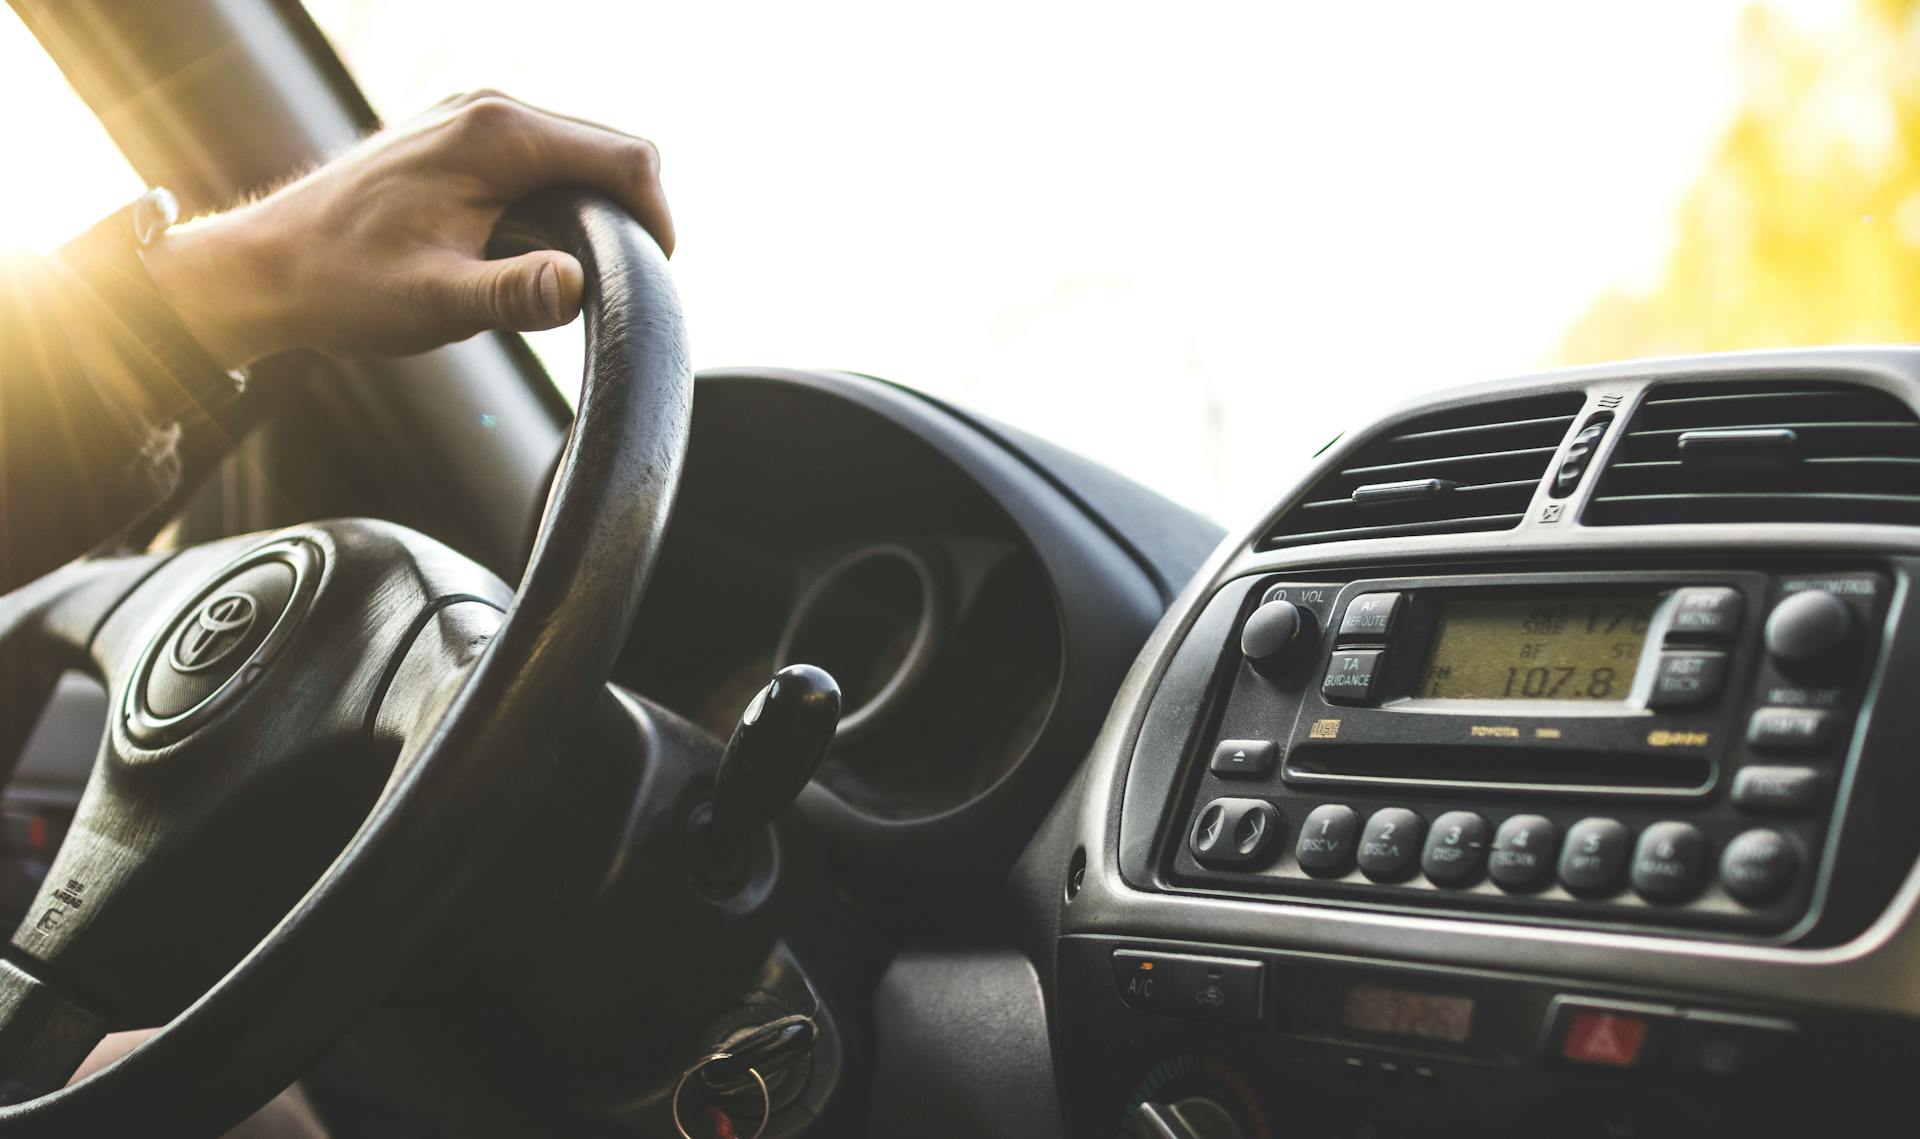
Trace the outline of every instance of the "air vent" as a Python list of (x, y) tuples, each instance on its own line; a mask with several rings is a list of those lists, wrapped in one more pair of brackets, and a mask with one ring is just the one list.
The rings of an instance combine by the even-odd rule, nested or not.
[(1598, 484), (1582, 521), (1587, 525), (1684, 524), (1742, 522), (1836, 522), (1920, 525), (1920, 423), (1904, 402), (1887, 393), (1846, 383), (1805, 381), (1762, 381), (1730, 383), (1680, 383), (1658, 386), (1633, 415)]
[(1585, 401), (1579, 393), (1482, 402), (1463, 409), (1421, 417), (1351, 453), (1337, 472), (1323, 476), (1310, 490), (1305, 501), (1285, 515), (1263, 543), (1269, 548), (1313, 542), (1510, 529), (1520, 523), (1542, 478)]

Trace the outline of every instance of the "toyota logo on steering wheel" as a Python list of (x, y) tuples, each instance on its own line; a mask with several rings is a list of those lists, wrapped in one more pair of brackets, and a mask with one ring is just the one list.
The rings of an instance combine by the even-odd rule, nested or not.
[(197, 610), (174, 640), (169, 656), (171, 666), (182, 672), (194, 672), (214, 666), (227, 658), (244, 642), (258, 614), (258, 605), (252, 596), (244, 592), (233, 591), (215, 595)]

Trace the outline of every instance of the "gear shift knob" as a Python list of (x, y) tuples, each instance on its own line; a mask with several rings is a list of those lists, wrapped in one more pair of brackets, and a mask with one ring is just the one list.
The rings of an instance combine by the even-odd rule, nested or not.
[(841, 711), (841, 692), (830, 674), (812, 665), (798, 664), (784, 667), (750, 701), (726, 746), (718, 768), (711, 805), (697, 832), (706, 856), (717, 861), (729, 861), (754, 831), (774, 820), (793, 800), (815, 772), (835, 734)]

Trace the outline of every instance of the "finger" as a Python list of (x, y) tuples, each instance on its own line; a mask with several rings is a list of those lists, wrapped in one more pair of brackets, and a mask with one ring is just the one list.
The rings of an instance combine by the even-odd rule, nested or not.
[(503, 259), (486, 261), (450, 259), (431, 270), (442, 278), (433, 292), (445, 299), (451, 322), (460, 329), (501, 328), (517, 331), (536, 331), (565, 325), (580, 313), (584, 276), (580, 263), (568, 253), (546, 250)]
[(544, 112), (509, 99), (488, 96), (462, 104), (452, 117), (461, 125), (457, 133), (481, 136), (455, 143), (457, 156), (510, 200), (547, 185), (581, 184), (608, 194), (636, 218), (670, 256), (677, 236), (659, 177), (660, 154), (651, 142), (586, 122)]

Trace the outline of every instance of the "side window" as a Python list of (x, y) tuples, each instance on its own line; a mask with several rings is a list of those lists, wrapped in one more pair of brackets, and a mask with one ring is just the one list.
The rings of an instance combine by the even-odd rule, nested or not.
[(7, 154), (6, 175), (0, 178), (0, 252), (22, 248), (45, 254), (143, 192), (144, 184), (95, 117), (9, 5), (0, 5), (0, 128), (0, 153)]

